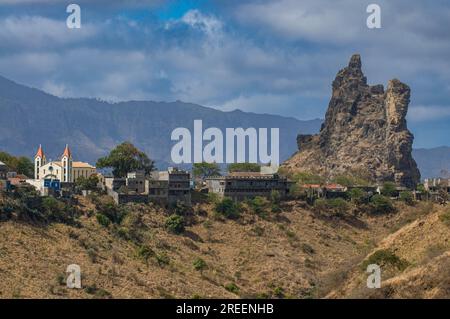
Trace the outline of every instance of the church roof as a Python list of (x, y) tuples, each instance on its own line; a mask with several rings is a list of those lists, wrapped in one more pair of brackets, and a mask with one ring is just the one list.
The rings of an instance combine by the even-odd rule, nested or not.
[(71, 156), (71, 152), (69, 147), (67, 143), (64, 151), (64, 152), (62, 156), (63, 157), (65, 156), (70, 158)]
[(35, 157), (39, 157), (43, 158), (44, 157), (44, 153), (42, 147), (42, 145), (40, 144), (36, 154)]

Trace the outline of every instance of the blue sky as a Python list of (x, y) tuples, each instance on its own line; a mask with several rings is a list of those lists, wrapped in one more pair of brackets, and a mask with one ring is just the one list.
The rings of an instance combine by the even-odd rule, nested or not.
[[(431, 147), (450, 144), (450, 5), (448, 1), (438, 0), (429, 2), (400, 0), (382, 1), (321, 0), (311, 1), (283, 0), (202, 0), (172, 1), (157, 0), (147, 1), (85, 0), (71, 1), (82, 6), (82, 29), (69, 31), (65, 24), (67, 2), (54, 0), (0, 0), (0, 74), (15, 81), (39, 88), (59, 96), (82, 97), (96, 97), (111, 101), (128, 100), (184, 101), (197, 103), (227, 111), (237, 109), (254, 112), (278, 114), (302, 119), (323, 118), (331, 93), (331, 83), (339, 69), (345, 66), (353, 53), (361, 53), (363, 62), (363, 69), (370, 84), (387, 84), (388, 79), (397, 78), (410, 85), (412, 93), (409, 115), (409, 125), (415, 136), (415, 147)], [(382, 28), (377, 31), (366, 28), (366, 5), (375, 2), (381, 6)]]

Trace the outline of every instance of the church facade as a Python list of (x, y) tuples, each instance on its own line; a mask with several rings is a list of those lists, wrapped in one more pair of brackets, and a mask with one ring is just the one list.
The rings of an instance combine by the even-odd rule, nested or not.
[(41, 145), (40, 145), (34, 159), (34, 181), (55, 180), (59, 180), (60, 182), (71, 183), (75, 182), (79, 177), (88, 177), (96, 173), (96, 168), (88, 163), (76, 161), (73, 161), (72, 152), (67, 144), (59, 161), (48, 161)]

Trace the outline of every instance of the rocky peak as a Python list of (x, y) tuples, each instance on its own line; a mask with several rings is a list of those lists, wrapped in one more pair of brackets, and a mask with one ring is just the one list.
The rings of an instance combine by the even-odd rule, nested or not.
[(356, 54), (352, 56), (347, 67), (339, 71), (332, 85), (332, 95), (322, 128), (318, 135), (300, 135), (297, 140), (299, 151), (283, 165), (289, 169), (315, 172), (331, 178), (341, 175), (355, 174), (377, 182), (388, 181), (394, 181), (403, 185), (413, 187), (419, 182), (420, 176), (419, 172), (411, 154), (413, 137), (407, 128), (406, 119), (410, 95), (410, 87), (395, 79), (390, 81), (385, 92), (383, 85), (368, 86), (367, 80), (362, 71), (361, 56)]

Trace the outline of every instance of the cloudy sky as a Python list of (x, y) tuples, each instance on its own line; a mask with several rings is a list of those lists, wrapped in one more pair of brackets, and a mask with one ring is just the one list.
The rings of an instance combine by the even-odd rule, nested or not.
[[(397, 0), (382, 1), (326, 0), (303, 1), (295, 0), (215, 0), (154, 1), (78, 0), (0, 0), (0, 74), (17, 82), (42, 89), (57, 96), (72, 97), (96, 97), (111, 101), (129, 100), (186, 101), (226, 110), (240, 109), (253, 112), (278, 114), (302, 119), (323, 118), (331, 94), (331, 83), (339, 69), (345, 66), (353, 53), (361, 53), (363, 61), (363, 68), (370, 84), (386, 83), (390, 78), (398, 78), (412, 87), (409, 125), (415, 135), (415, 147), (431, 147), (450, 144), (450, 3), (446, 0), (423, 1)], [(81, 6), (82, 29), (68, 29), (66, 25), (66, 6), (72, 2)], [(377, 3), (381, 8), (382, 29), (368, 29), (366, 8), (371, 3)]]

